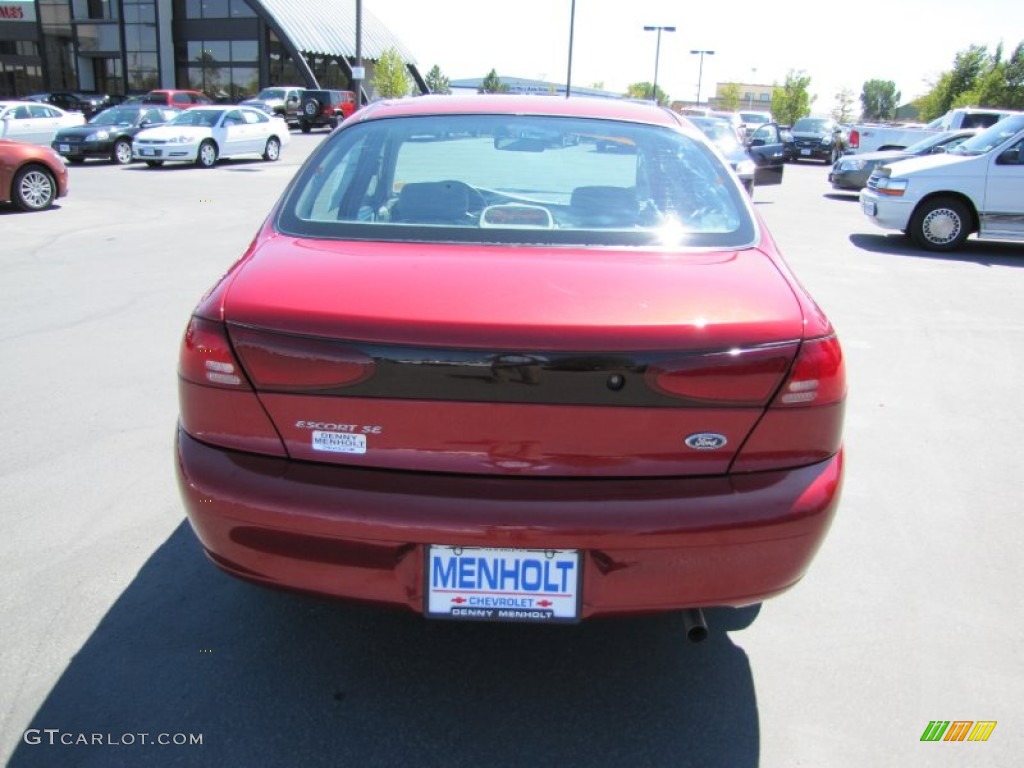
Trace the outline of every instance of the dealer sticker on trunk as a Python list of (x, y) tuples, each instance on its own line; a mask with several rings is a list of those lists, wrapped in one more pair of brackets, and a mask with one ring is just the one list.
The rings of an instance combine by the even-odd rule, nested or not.
[(428, 617), (467, 620), (538, 622), (573, 622), (579, 619), (581, 568), (579, 550), (533, 550), (502, 548), (479, 548), (431, 545), (427, 547), (425, 560), (426, 598), (425, 613)]
[(312, 450), (340, 453), (359, 454), (365, 454), (367, 449), (367, 435), (327, 431), (312, 431)]

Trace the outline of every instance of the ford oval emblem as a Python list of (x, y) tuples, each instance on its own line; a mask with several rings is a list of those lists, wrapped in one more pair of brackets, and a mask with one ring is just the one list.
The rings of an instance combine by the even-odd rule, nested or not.
[(722, 434), (705, 432), (688, 435), (685, 439), (685, 444), (690, 448), (703, 451), (716, 450), (724, 447), (728, 442), (726, 437)]

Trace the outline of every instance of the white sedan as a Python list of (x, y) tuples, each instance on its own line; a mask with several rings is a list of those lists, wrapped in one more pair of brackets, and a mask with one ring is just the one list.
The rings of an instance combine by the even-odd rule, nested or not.
[(260, 110), (239, 106), (202, 106), (186, 110), (162, 126), (146, 129), (138, 133), (133, 142), (133, 155), (135, 159), (144, 161), (151, 167), (157, 167), (166, 162), (189, 162), (207, 168), (213, 167), (219, 159), (256, 155), (273, 162), (279, 158), (281, 147), (289, 144), (290, 136), (287, 125), (283, 120), (269, 116)]
[(0, 101), (0, 138), (42, 145), (49, 147), (58, 130), (84, 124), (86, 120), (81, 113), (67, 112), (51, 105), (28, 101)]

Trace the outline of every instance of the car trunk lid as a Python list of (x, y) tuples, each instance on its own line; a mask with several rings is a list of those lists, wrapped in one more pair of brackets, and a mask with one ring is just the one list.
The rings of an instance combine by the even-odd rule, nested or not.
[(707, 252), (312, 241), (279, 236), (268, 239), (235, 275), (225, 300), (224, 315), (232, 343), (261, 401), (294, 459), (429, 471), (566, 476), (634, 476), (724, 473), (781, 383), (799, 347), (803, 323), (799, 303), (771, 260), (757, 249)]

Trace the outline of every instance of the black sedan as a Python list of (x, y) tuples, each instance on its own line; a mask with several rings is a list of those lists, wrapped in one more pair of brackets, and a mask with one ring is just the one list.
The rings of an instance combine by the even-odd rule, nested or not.
[(51, 145), (53, 149), (73, 163), (83, 162), (88, 158), (104, 159), (119, 164), (129, 164), (132, 160), (132, 142), (135, 135), (143, 129), (166, 123), (181, 111), (175, 108), (140, 104), (116, 106), (101, 112), (84, 125), (58, 130)]
[(53, 105), (65, 111), (82, 112), (87, 121), (100, 111), (112, 105), (112, 97), (107, 94), (97, 93), (89, 93), (73, 91), (54, 91), (27, 95), (24, 99)]

